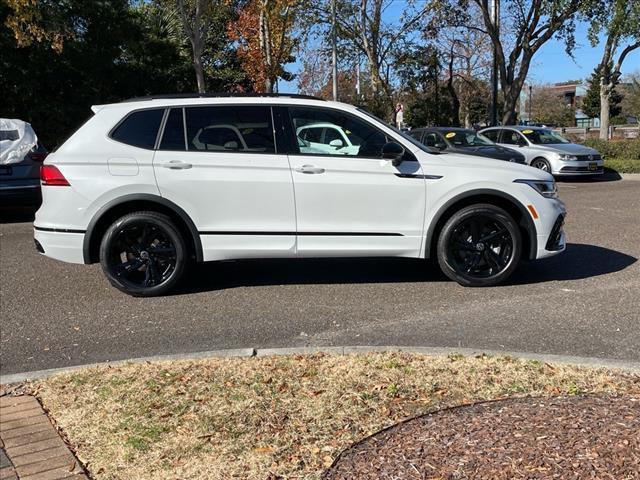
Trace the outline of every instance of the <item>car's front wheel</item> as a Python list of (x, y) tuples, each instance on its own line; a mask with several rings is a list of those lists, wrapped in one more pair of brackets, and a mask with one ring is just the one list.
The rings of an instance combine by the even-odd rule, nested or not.
[(451, 216), (443, 227), (438, 238), (437, 251), (438, 262), (443, 272), (451, 279), (464, 286), (478, 287), (495, 285), (507, 279), (517, 267), (520, 259), (522, 247), (521, 233), (516, 222), (505, 210), (491, 204), (478, 204), (463, 208)]
[(100, 261), (105, 274), (113, 286), (130, 295), (147, 297), (165, 294), (175, 287), (183, 275), (188, 261), (188, 255), (184, 239), (170, 218), (166, 215), (155, 212), (134, 212), (117, 219), (105, 232), (100, 247)]
[(536, 158), (532, 161), (531, 166), (550, 173), (551, 173), (551, 167), (549, 163), (546, 159), (542, 158)]

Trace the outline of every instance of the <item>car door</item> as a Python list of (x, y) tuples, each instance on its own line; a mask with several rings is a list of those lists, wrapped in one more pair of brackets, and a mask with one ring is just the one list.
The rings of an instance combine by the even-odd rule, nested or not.
[(519, 131), (510, 129), (501, 129), (497, 144), (507, 148), (510, 148), (524, 155), (526, 164), (530, 164), (534, 156), (528, 146), (528, 142), (525, 138)]
[[(301, 131), (300, 127), (306, 124), (322, 123), (331, 125), (342, 130), (357, 149), (345, 154), (337, 152), (302, 153), (298, 147), (289, 157), (294, 182), (298, 239), (297, 249), (300, 256), (400, 255), (419, 256), (421, 250), (425, 209), (425, 183), (420, 165), (409, 151), (405, 153), (406, 161), (395, 167), (390, 160), (380, 158), (382, 146), (393, 138), (361, 117), (341, 110), (323, 107), (291, 106), (289, 112), (290, 133)], [(292, 145), (301, 145), (296, 138)]]
[(166, 119), (161, 139), (153, 160), (157, 183), (162, 196), (181, 207), (191, 218), (199, 231), (205, 260), (270, 256), (295, 256), (295, 214), (293, 184), (287, 155), (276, 150), (271, 109), (268, 105), (217, 105), (213, 106), (192, 106), (171, 108)]

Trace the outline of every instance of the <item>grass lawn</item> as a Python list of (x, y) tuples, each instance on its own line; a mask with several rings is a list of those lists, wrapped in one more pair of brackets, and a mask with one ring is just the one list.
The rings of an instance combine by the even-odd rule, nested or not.
[(597, 392), (617, 394), (640, 393), (640, 375), (549, 364), (506, 357), (464, 357), (457, 355), (432, 357), (403, 353), (374, 353), (344, 356), (322, 355), (188, 361), (131, 365), (84, 370), (36, 382), (30, 386), (62, 430), (95, 479), (230, 479), (319, 478), (320, 474), (344, 448), (356, 441), (398, 421), (438, 408), (480, 400), (523, 395), (550, 396)]

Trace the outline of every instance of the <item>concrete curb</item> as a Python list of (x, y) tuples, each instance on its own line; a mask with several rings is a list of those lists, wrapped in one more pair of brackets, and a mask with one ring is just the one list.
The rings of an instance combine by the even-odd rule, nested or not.
[(51, 369), (4, 375), (0, 375), (0, 384), (7, 384), (33, 380), (43, 379), (59, 373), (67, 373), (83, 369), (141, 363), (207, 359), (212, 358), (244, 358), (289, 355), (305, 355), (320, 353), (338, 355), (359, 354), (373, 352), (403, 352), (419, 354), (430, 356), (441, 356), (455, 353), (467, 356), (487, 355), (496, 356), (509, 356), (526, 360), (536, 360), (541, 362), (621, 370), (640, 374), (640, 362), (625, 360), (560, 355), (464, 348), (395, 346), (354, 346), (330, 347), (305, 347), (257, 349), (253, 348), (205, 351), (192, 353), (153, 356)]

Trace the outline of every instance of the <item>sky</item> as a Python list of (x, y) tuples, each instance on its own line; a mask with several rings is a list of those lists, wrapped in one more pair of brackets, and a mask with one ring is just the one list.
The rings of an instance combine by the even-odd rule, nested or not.
[[(578, 79), (587, 79), (601, 59), (603, 44), (592, 47), (587, 37), (588, 23), (578, 23), (576, 30), (576, 46), (573, 59), (566, 54), (563, 42), (553, 39), (544, 44), (534, 57), (529, 71), (528, 82), (535, 84), (549, 84)], [(635, 50), (626, 57), (622, 70), (623, 77), (628, 74), (640, 71), (640, 50)], [(392, 22), (398, 19), (407, 3), (403, 0), (392, 0), (392, 4), (386, 12), (385, 21)], [(297, 91), (297, 79), (290, 82), (279, 82), (280, 91), (284, 93), (293, 93)], [(299, 62), (293, 66), (292, 71), (297, 72), (301, 66)]]

